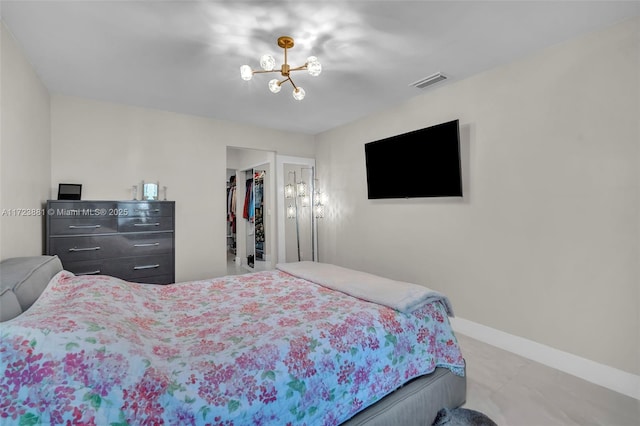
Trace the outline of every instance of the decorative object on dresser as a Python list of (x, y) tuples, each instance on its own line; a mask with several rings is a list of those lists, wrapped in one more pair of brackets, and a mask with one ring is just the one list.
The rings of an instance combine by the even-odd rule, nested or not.
[(58, 255), (65, 269), (78, 275), (108, 275), (134, 282), (157, 284), (167, 284), (175, 282), (174, 216), (175, 202), (171, 201), (64, 201), (48, 200), (47, 205), (46, 228), (46, 255)]
[(76, 184), (60, 183), (58, 190), (58, 200), (80, 200), (81, 196), (82, 184)]
[(145, 181), (142, 181), (143, 194), (142, 199), (143, 200), (151, 201), (155, 200), (159, 200), (159, 182), (153, 183), (145, 183)]

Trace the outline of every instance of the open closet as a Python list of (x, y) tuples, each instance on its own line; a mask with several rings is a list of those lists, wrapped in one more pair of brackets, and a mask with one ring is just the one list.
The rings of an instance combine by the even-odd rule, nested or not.
[(272, 269), (275, 265), (276, 251), (276, 228), (274, 212), (275, 175), (273, 175), (275, 156), (274, 152), (228, 147), (227, 152), (227, 185), (229, 189), (228, 193), (227, 214), (227, 255), (229, 273), (240, 273), (257, 270)]
[[(315, 169), (315, 160), (311, 158), (278, 155), (274, 152), (247, 148), (227, 147), (227, 254), (227, 270), (229, 274), (245, 273), (265, 269), (274, 269), (277, 262), (295, 262), (303, 260), (318, 261), (317, 216), (315, 209), (318, 205)], [(284, 192), (293, 187), (296, 195)]]

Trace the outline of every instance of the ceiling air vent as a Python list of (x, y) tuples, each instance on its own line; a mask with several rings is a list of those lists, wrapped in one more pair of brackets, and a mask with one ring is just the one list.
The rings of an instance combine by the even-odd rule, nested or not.
[(441, 73), (439, 72), (419, 80), (409, 85), (410, 86), (416, 87), (421, 89), (447, 79), (447, 77)]

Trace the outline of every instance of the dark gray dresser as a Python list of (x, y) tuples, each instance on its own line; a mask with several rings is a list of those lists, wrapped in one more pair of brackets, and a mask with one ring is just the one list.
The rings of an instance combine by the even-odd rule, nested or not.
[(98, 274), (114, 276), (128, 281), (155, 284), (167, 284), (175, 282), (174, 218), (175, 201), (75, 201), (49, 200), (47, 204), (46, 227), (46, 255), (58, 255), (65, 269), (78, 275)]

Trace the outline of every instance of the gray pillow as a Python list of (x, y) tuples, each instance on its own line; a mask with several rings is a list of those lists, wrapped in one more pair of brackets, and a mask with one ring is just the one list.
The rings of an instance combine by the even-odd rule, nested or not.
[(34, 256), (32, 257), (18, 257), (6, 259), (0, 262), (0, 321), (5, 321), (13, 318), (28, 309), (37, 299), (54, 276), (63, 269), (61, 262), (57, 256)]

